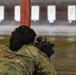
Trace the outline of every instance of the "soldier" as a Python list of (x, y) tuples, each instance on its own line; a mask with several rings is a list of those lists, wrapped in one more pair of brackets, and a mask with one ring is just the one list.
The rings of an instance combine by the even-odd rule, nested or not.
[(30, 28), (26, 26), (21, 26), (17, 28), (12, 32), (12, 34), (10, 38), (10, 46), (8, 47), (4, 45), (1, 45), (0, 48), (0, 75), (33, 75), (33, 73), (34, 71), (40, 75), (56, 75), (56, 73), (53, 65), (50, 60), (46, 55), (33, 45), (34, 40), (36, 36), (36, 34), (33, 29)]

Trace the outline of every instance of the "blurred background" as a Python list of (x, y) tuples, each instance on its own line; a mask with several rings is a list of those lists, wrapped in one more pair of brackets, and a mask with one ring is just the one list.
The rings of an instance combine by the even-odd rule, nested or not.
[[(50, 40), (50, 42), (55, 44), (55, 52), (50, 58), (52, 61), (56, 69), (57, 73), (57, 75), (76, 75), (76, 0), (30, 0), (31, 2), (31, 28), (32, 28), (36, 31), (37, 35), (38, 36), (42, 36), (43, 38), (46, 37), (49, 42)], [(20, 24), (20, 0), (0, 0), (0, 45), (2, 44), (9, 45), (9, 40), (11, 33), (14, 29), (15, 28), (19, 26)]]

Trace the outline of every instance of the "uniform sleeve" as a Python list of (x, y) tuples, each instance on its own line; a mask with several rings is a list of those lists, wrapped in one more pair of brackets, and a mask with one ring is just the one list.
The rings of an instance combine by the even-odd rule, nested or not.
[(52, 63), (48, 57), (43, 53), (40, 51), (38, 53), (38, 59), (39, 63), (38, 68), (38, 73), (42, 74), (43, 75), (56, 75), (56, 72)]
[(35, 47), (30, 45), (29, 47), (28, 44), (25, 48), (24, 46), (20, 52), (21, 54), (25, 55), (25, 52), (30, 58), (31, 56), (32, 61), (33, 59), (33, 64), (35, 64), (35, 70), (36, 68), (35, 72), (38, 73), (34, 75), (56, 75), (56, 73), (53, 65), (49, 58), (45, 55), (47, 54), (45, 54), (39, 50), (39, 49)]

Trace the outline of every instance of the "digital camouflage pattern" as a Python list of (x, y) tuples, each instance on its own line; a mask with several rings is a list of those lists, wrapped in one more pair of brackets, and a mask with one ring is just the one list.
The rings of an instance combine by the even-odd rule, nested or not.
[(48, 57), (43, 53), (35, 47), (32, 45), (24, 45), (21, 49), (16, 52), (13, 52), (10, 50), (9, 49), (7, 46), (1, 45), (0, 48), (0, 75), (33, 75), (33, 73), (34, 71), (40, 75), (56, 75), (56, 73), (54, 67)]

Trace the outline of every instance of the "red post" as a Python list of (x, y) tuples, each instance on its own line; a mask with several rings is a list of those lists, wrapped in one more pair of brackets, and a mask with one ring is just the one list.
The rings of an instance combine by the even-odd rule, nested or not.
[(20, 0), (20, 25), (22, 26), (26, 26), (30, 27), (30, 0)]

